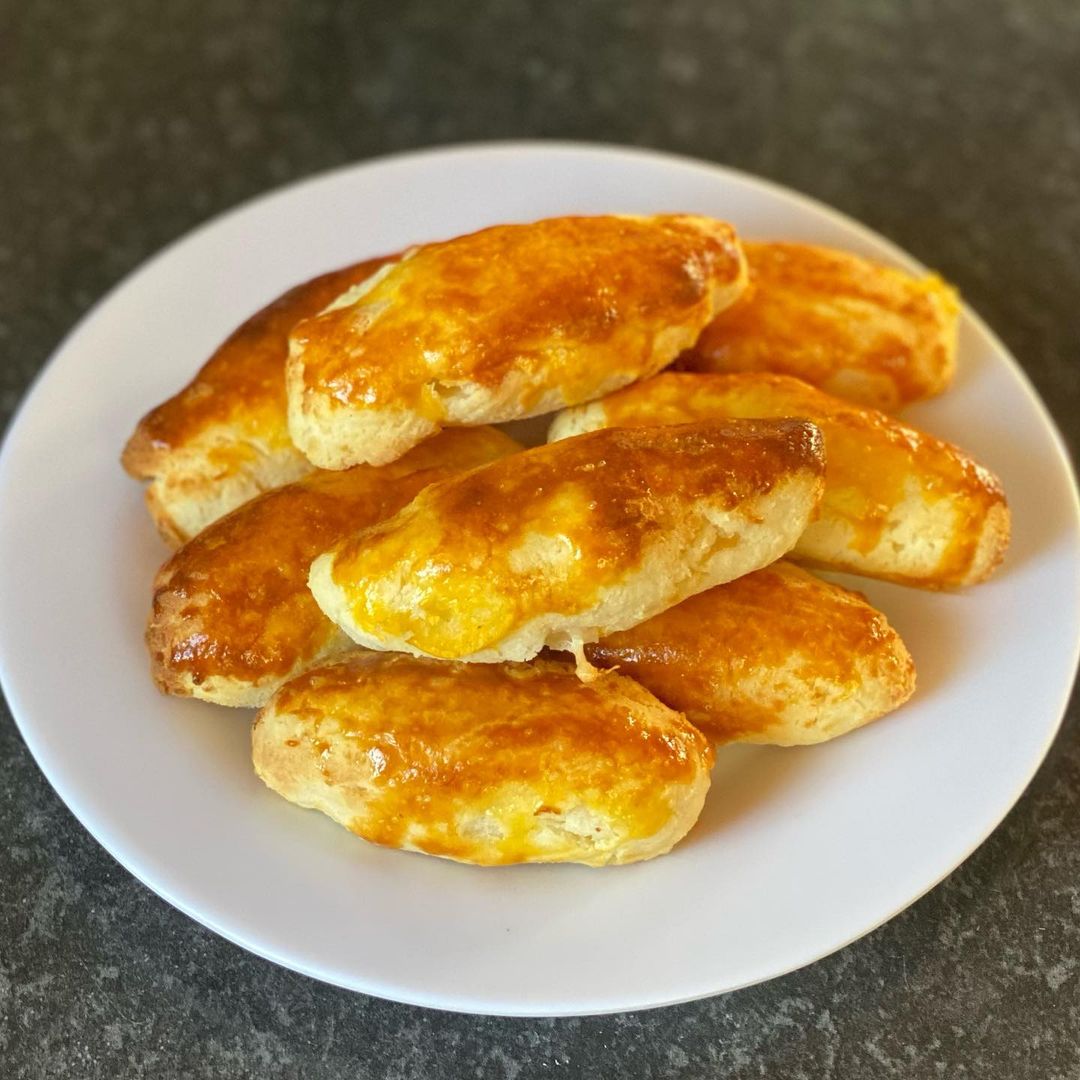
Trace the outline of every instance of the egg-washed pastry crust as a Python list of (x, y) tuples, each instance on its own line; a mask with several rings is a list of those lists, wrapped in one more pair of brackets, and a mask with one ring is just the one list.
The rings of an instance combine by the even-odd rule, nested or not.
[(715, 317), (691, 351), (679, 363), (689, 370), (721, 372), (762, 371), (794, 375), (838, 396), (887, 411), (945, 390), (955, 372), (959, 302), (955, 291), (936, 274), (916, 276), (843, 251), (805, 244), (744, 242), (750, 273), (750, 287), (739, 301)]
[(255, 769), (269, 787), (299, 805), (319, 810), (370, 842), (482, 865), (528, 862), (577, 862), (597, 866), (634, 862), (666, 853), (697, 821), (709, 784), (713, 753), (707, 738), (631, 680), (607, 673), (586, 684), (577, 678), (572, 664), (552, 660), (503, 665), (445, 663), (400, 655), (361, 653), (314, 670), (285, 685), (255, 719), (252, 738)]
[(317, 313), (345, 290), (368, 277), (389, 260), (380, 258), (368, 260), (317, 277), (291, 289), (249, 318), (225, 340), (184, 389), (142, 418), (125, 447), (121, 461), (129, 475), (149, 482), (145, 495), (149, 512), (164, 540), (176, 547), (221, 516), (264, 491), (289, 483), (311, 471), (312, 465), (294, 446), (288, 434), (284, 374), (290, 328), (299, 320)]
[(745, 262), (733, 228), (722, 222), (689, 214), (649, 217), (613, 216), (552, 218), (525, 225), (500, 225), (444, 242), (418, 247), (292, 330), (287, 375), (290, 432), (297, 446), (317, 465), (326, 468), (390, 461), (443, 426), (501, 422), (540, 414), (591, 399), (660, 370), (694, 342), (710, 319), (739, 296), (745, 285)]
[(903, 642), (884, 615), (874, 609), (861, 594), (823, 580), (785, 560), (696, 595), (638, 625), (585, 647), (590, 663), (629, 675), (719, 743), (735, 741), (781, 745), (810, 744), (829, 740), (891, 712), (909, 698), (915, 689), (915, 666)]
[(571, 648), (642, 621), (690, 595), (770, 563), (786, 552), (805, 528), (822, 491), (823, 463), (820, 434), (811, 423), (788, 420), (726, 422), (599, 432), (536, 448), (429, 487), (394, 517), (344, 541), (313, 562), (309, 583), (323, 611), (359, 643), (371, 648), (486, 662), (529, 659), (544, 647)]
[(264, 494), (207, 527), (171, 557), (157, 574), (147, 635), (153, 678), (163, 692), (235, 706), (260, 706), (285, 681), (323, 659), (352, 647), (352, 643), (322, 614), (306, 586), (310, 561), (330, 544), (396, 512), (428, 484), (519, 450), (519, 444), (491, 427), (445, 431), (387, 467), (360, 466), (341, 472), (315, 471), (302, 480)]
[(583, 407), (566, 411), (554, 420), (549, 437), (557, 439), (605, 427), (670, 424), (741, 417), (806, 417), (820, 427), (825, 439), (826, 487), (819, 513), (795, 546), (793, 556), (810, 564), (932, 589), (954, 588), (974, 584), (987, 578), (1003, 559), (1010, 533), (1009, 512), (999, 479), (960, 448), (915, 429), (883, 413), (838, 399), (789, 376), (755, 373), (726, 375), (668, 372)]

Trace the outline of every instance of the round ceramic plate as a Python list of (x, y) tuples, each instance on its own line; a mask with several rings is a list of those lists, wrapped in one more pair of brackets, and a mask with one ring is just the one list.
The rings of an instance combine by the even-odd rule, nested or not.
[(99, 304), (59, 350), (22, 408), (0, 459), (0, 655), (4, 687), (25, 740), (54, 788), (98, 841), (145, 884), (193, 918), (255, 953), (324, 981), (404, 1002), (484, 1013), (547, 1015), (629, 1010), (696, 998), (774, 977), (835, 951), (903, 909), (959, 864), (996, 826), (1032, 777), (1060, 723), (1077, 660), (1080, 547), (1075, 488), (1059, 436), (1015, 361), (971, 311), (962, 317), (959, 377), (948, 395), (909, 412), (911, 420), (968, 448), (1002, 476), (1014, 515), (1014, 541), (1006, 563), (991, 582), (965, 595), (936, 595), (860, 581), (906, 639), (920, 671), (917, 697), (893, 717), (825, 746), (796, 750), (738, 747), (721, 750), (704, 817), (675, 853), (649, 863), (597, 871), (568, 865), (480, 869), (370, 846), (318, 814), (292, 806), (262, 786), (249, 765), (248, 713), (160, 697), (151, 684), (142, 638), (153, 573), (166, 554), (144, 511), (139, 488), (118, 467), (120, 447), (143, 412), (180, 388), (234, 325), (287, 287), (339, 264), (497, 223), (572, 213), (688, 211), (728, 218), (748, 237), (817, 241), (911, 268), (915, 263), (885, 241), (822, 205), (766, 182), (715, 166), (641, 151), (570, 145), (516, 144), (457, 148), (411, 154), (340, 170), (258, 200), (208, 224), (155, 258)]

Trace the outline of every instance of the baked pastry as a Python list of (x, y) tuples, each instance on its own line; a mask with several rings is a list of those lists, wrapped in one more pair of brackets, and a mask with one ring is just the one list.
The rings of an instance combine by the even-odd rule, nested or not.
[(818, 516), (795, 545), (793, 556), (811, 564), (932, 589), (971, 585), (987, 578), (1002, 560), (1009, 538), (1009, 511), (998, 479), (959, 448), (908, 426), (880, 412), (844, 402), (791, 377), (758, 373), (729, 375), (666, 373), (597, 402), (564, 412), (553, 421), (549, 437), (557, 439), (604, 427), (667, 424), (738, 417), (807, 417), (820, 427), (826, 441), (826, 488)]
[(820, 579), (785, 560), (692, 597), (644, 622), (585, 647), (589, 662), (631, 677), (719, 743), (736, 741), (782, 745), (812, 744), (834, 738), (892, 711), (909, 698), (915, 689), (915, 667), (903, 642), (885, 618), (858, 593)]
[(713, 753), (706, 737), (631, 680), (607, 673), (586, 684), (576, 677), (573, 665), (551, 660), (525, 665), (470, 665), (360, 652), (329, 666), (314, 669), (285, 685), (256, 717), (252, 735), (255, 770), (269, 787), (298, 805), (320, 810), (358, 835), (377, 844), (483, 865), (529, 862), (576, 862), (599, 866), (634, 862), (667, 853), (697, 821), (709, 784)]
[(309, 584), (321, 608), (356, 642), (369, 648), (484, 662), (529, 659), (546, 646), (580, 652), (580, 644), (642, 621), (693, 594), (768, 564), (788, 550), (805, 528), (822, 491), (823, 464), (820, 434), (811, 423), (787, 420), (703, 424), (595, 433), (528, 451), (429, 487), (397, 515), (338, 544), (312, 564)]
[(955, 368), (958, 304), (956, 292), (934, 273), (918, 277), (842, 251), (800, 243), (744, 243), (752, 285), (738, 302), (715, 318), (680, 364), (690, 370), (720, 372), (766, 371), (794, 375), (838, 396), (887, 411), (942, 391), (951, 382)]
[(695, 341), (708, 321), (741, 293), (745, 283), (745, 264), (733, 229), (720, 221), (691, 215), (559, 217), (525, 225), (505, 225), (414, 249), (292, 330), (287, 371), (289, 426), (293, 440), (315, 465), (332, 469), (391, 461), (443, 426), (493, 423), (536, 415), (596, 397), (661, 369)]
[(341, 472), (317, 471), (297, 482), (263, 494), (207, 527), (171, 557), (157, 575), (147, 638), (154, 680), (163, 692), (235, 706), (261, 706), (284, 681), (322, 660), (351, 646), (351, 642), (322, 614), (306, 587), (310, 561), (334, 541), (396, 512), (429, 483), (521, 449), (512, 439), (490, 427), (443, 432), (396, 462), (379, 468), (364, 466)]
[(350, 286), (365, 279), (388, 260), (376, 258), (320, 276), (289, 291), (248, 319), (219, 347), (186, 388), (144, 416), (123, 451), (122, 464), (132, 477), (150, 481), (145, 494), (148, 509), (162, 537), (176, 547), (224, 514), (266, 490), (292, 482), (311, 471), (311, 463), (295, 448), (288, 434), (284, 378), (288, 331), (299, 319), (315, 314)]

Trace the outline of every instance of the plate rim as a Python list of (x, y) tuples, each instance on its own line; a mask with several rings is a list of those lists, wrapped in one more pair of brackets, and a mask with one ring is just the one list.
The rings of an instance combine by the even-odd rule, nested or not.
[[(572, 1006), (560, 1011), (492, 1007), (488, 1001), (447, 1001), (426, 993), (407, 994), (370, 979), (360, 986), (293, 955), (287, 959), (180, 899), (170, 887), (157, 884), (140, 867), (137, 853), (103, 839), (110, 829), (64, 790), (65, 767), (38, 738), (17, 688), (18, 677), (8, 665), (5, 649), (0, 649), (0, 682), (18, 733), (55, 794), (100, 846), (142, 885), (190, 918), (239, 947), (273, 963), (337, 987), (411, 1005), (465, 1014), (516, 1017), (548, 1017), (599, 1015), (666, 1007), (741, 989), (790, 974), (840, 950), (882, 926), (927, 894), (958, 868), (995, 832), (1029, 787), (1061, 729), (1075, 683), (1080, 656), (1080, 630), (1071, 646), (1073, 677), (1063, 685), (1054, 723), (1047, 726), (1040, 746), (1025, 774), (994, 820), (978, 830), (979, 836), (947, 870), (879, 919), (856, 930), (844, 940), (765, 975), (732, 985), (636, 1004), (621, 1003), (585, 1010)], [(572, 155), (589, 154), (624, 160), (631, 158), (726, 176), (802, 206), (887, 251), (898, 264), (923, 272), (924, 265), (886, 236), (815, 197), (749, 171), (687, 155), (616, 143), (570, 140), (512, 139), (473, 141), (415, 148), (338, 165), (253, 195), (193, 226), (133, 267), (104, 292), (59, 340), (24, 392), (0, 438), (0, 505), (13, 481), (10, 449), (19, 441), (42, 387), (54, 370), (56, 362), (126, 289), (185, 245), (264, 204), (357, 172), (379, 169), (394, 163), (486, 154), (517, 156), (523, 152)], [(1007, 346), (976, 310), (962, 301), (962, 314), (986, 337), (1011, 370), (1042, 423), (1070, 488), (1070, 526), (1080, 534), (1080, 495), (1076, 471), (1065, 438), (1029, 376)], [(0, 617), (0, 635), (7, 623)]]

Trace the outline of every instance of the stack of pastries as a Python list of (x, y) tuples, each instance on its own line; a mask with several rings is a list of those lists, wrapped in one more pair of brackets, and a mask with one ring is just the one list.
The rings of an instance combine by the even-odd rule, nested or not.
[[(368, 841), (484, 865), (562, 861), (611, 866), (665, 854), (694, 826), (706, 796), (716, 745), (739, 741), (791, 746), (830, 740), (898, 708), (915, 690), (915, 669), (903, 641), (863, 596), (811, 574), (808, 565), (937, 590), (973, 586), (993, 573), (1008, 546), (1009, 513), (997, 478), (960, 449), (895, 419), (894, 409), (946, 388), (954, 373), (957, 302), (950, 287), (836, 251), (788, 243), (741, 243), (731, 225), (696, 215), (566, 217), (498, 227), (353, 265), (295, 288), (243, 323), (181, 392), (142, 419), (122, 455), (172, 553), (157, 575), (147, 635), (153, 676), (162, 692), (253, 709), (254, 768), (269, 787), (299, 805), (319, 809)], [(527, 449), (494, 425), (553, 412), (547, 444)]]

